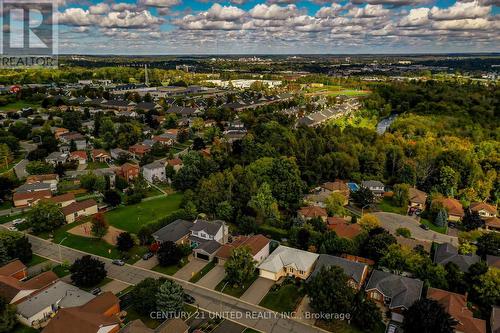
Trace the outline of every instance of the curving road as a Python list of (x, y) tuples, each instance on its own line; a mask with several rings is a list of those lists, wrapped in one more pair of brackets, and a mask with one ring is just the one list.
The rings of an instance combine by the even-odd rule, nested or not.
[(377, 217), (380, 221), (383, 228), (387, 229), (390, 233), (395, 235), (398, 228), (406, 228), (410, 230), (412, 238), (419, 240), (429, 241), (439, 243), (451, 243), (458, 247), (458, 238), (456, 237), (443, 234), (430, 230), (425, 230), (420, 227), (420, 223), (413, 217), (392, 213), (384, 212), (376, 212), (371, 214)]
[[(251, 304), (240, 299), (212, 290), (182, 280), (143, 268), (131, 265), (119, 266), (113, 265), (108, 258), (98, 257), (105, 263), (108, 276), (116, 280), (135, 285), (146, 278), (158, 278), (162, 277), (171, 279), (177, 282), (191, 295), (196, 299), (197, 305), (201, 308), (211, 312), (221, 314), (227, 318), (246, 326), (254, 328), (263, 332), (276, 333), (306, 333), (327, 332), (318, 328), (298, 321), (294, 319), (286, 318), (272, 311), (256, 305)], [(68, 247), (58, 245), (32, 235), (26, 234), (32, 245), (33, 252), (39, 255), (58, 262), (65, 261), (72, 262), (83, 255), (88, 254)]]

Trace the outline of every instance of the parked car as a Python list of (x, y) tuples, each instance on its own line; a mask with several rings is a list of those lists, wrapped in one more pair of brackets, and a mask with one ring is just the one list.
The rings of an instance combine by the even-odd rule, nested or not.
[(20, 218), (16, 219), (12, 221), (12, 225), (15, 225), (13, 226), (18, 225), (23, 223), (27, 220), (24, 218)]
[(125, 264), (125, 262), (123, 260), (119, 259), (116, 259), (111, 262), (115, 265), (122, 266), (126, 265)]
[(102, 292), (100, 288), (98, 287), (97, 287), (93, 289), (89, 292), (94, 295), (98, 295)]
[(192, 296), (188, 294), (184, 294), (183, 298), (184, 302), (190, 304), (194, 304), (195, 302), (195, 298)]
[(148, 252), (144, 254), (142, 258), (143, 260), (147, 260), (153, 257), (155, 255), (151, 252)]
[(429, 230), (429, 227), (428, 226), (424, 224), (420, 224), (420, 227), (425, 230)]

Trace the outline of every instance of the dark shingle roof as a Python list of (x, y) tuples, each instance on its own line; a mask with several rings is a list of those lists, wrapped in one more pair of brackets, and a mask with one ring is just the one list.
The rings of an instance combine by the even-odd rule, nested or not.
[(152, 234), (155, 238), (162, 242), (170, 241), (175, 242), (185, 236), (190, 234), (190, 229), (193, 225), (193, 223), (189, 221), (178, 219), (157, 231)]
[(310, 279), (319, 273), (319, 272), (324, 265), (327, 268), (331, 266), (337, 266), (343, 269), (344, 273), (348, 276), (352, 278), (358, 283), (362, 282), (363, 277), (363, 273), (367, 267), (365, 264), (348, 260), (343, 258), (325, 254), (320, 254), (314, 270), (311, 274), (309, 278)]
[(366, 290), (376, 289), (385, 296), (391, 298), (389, 308), (403, 307), (408, 308), (416, 301), (420, 299), (423, 286), (423, 282), (418, 279), (414, 279), (376, 270), (374, 270), (370, 278), (366, 287)]
[(456, 247), (449, 243), (446, 243), (437, 245), (436, 251), (434, 257), (434, 263), (445, 265), (449, 262), (455, 263), (459, 268), (462, 272), (467, 272), (471, 265), (480, 261), (480, 257), (474, 254), (472, 255), (460, 255)]
[(190, 230), (193, 231), (198, 232), (203, 230), (205, 232), (210, 235), (215, 235), (219, 230), (224, 222), (219, 220), (213, 221), (200, 220), (196, 220), (192, 226)]

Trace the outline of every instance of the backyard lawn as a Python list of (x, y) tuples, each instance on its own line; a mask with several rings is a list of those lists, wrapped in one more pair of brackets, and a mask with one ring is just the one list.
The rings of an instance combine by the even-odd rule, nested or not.
[(215, 290), (217, 291), (221, 291), (226, 294), (230, 295), (237, 298), (241, 297), (251, 284), (258, 278), (258, 274), (253, 274), (243, 285), (243, 287), (235, 287), (229, 283), (226, 282), (228, 281), (223, 280), (216, 286)]
[(107, 163), (103, 162), (97, 162), (91, 161), (87, 163), (87, 167), (86, 170), (93, 170), (107, 168), (110, 166)]
[[(286, 313), (295, 311), (296, 308), (301, 300), (302, 296), (296, 285), (292, 283), (289, 284), (272, 287), (270, 292), (263, 298), (259, 305), (267, 308), (277, 312), (284, 312)], [(278, 288), (275, 290), (273, 289)]]
[(439, 233), (446, 234), (447, 232), (447, 226), (441, 227), (437, 226), (428, 220), (423, 218), (420, 218), (420, 223), (426, 225), (432, 230)]
[(127, 206), (123, 206), (105, 213), (105, 216), (109, 224), (119, 229), (128, 231), (132, 233), (137, 233), (142, 226), (156, 221), (157, 220), (170, 214), (179, 208), (182, 198), (182, 194), (176, 193), (168, 196), (142, 202), (138, 204)]
[(384, 199), (377, 204), (377, 205), (380, 210), (386, 212), (394, 213), (402, 215), (406, 215), (407, 211), (407, 207), (398, 207), (394, 205), (391, 199), (392, 198), (382, 198)]

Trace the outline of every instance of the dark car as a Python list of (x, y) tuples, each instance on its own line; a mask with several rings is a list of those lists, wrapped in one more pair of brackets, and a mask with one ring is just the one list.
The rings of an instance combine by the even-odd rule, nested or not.
[(142, 258), (143, 260), (147, 260), (153, 257), (155, 255), (151, 252), (148, 252), (144, 254)]
[(183, 298), (184, 302), (190, 304), (194, 304), (195, 302), (195, 298), (190, 295), (186, 294), (184, 294)]
[(95, 288), (90, 291), (91, 294), (95, 295), (99, 295), (101, 293), (101, 289), (98, 287)]
[(425, 230), (429, 230), (429, 227), (428, 226), (424, 224), (420, 224), (420, 227)]
[(122, 266), (126, 265), (125, 264), (125, 262), (124, 261), (119, 259), (116, 259), (111, 262), (115, 265)]

